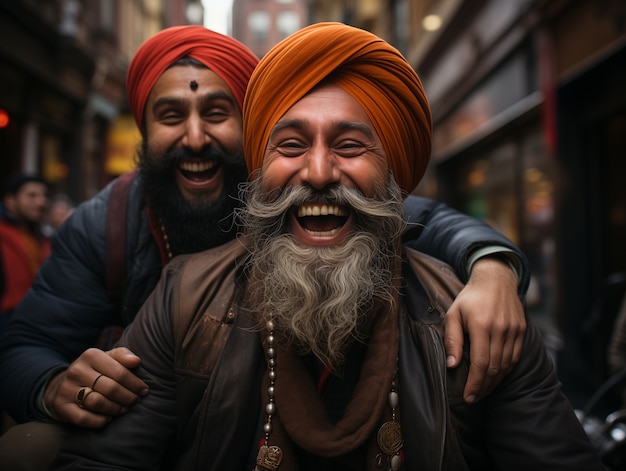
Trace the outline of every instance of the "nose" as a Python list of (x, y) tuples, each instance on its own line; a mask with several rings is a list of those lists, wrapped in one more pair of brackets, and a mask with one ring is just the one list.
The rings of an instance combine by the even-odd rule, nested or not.
[(48, 199), (46, 195), (38, 195), (35, 199), (35, 203), (38, 208), (43, 209), (41, 210), (46, 209), (48, 201)]
[(210, 136), (207, 130), (207, 125), (201, 117), (196, 114), (189, 116), (185, 125), (185, 133), (182, 144), (194, 152), (199, 152), (210, 143)]
[(330, 184), (339, 182), (340, 176), (340, 171), (338, 167), (336, 158), (329, 149), (322, 145), (316, 145), (310, 151), (305, 161), (305, 166), (301, 173), (302, 180), (310, 185), (314, 188), (321, 190)]

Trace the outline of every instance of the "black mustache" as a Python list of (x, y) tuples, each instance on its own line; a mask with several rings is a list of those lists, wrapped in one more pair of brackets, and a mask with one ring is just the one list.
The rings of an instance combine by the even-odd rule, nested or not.
[(241, 163), (244, 158), (240, 155), (232, 155), (217, 146), (207, 146), (199, 152), (195, 152), (187, 148), (178, 148), (168, 151), (164, 156), (164, 160), (170, 165), (174, 165), (179, 163), (184, 160), (195, 159), (206, 161), (212, 160), (217, 161), (226, 165), (233, 165)]

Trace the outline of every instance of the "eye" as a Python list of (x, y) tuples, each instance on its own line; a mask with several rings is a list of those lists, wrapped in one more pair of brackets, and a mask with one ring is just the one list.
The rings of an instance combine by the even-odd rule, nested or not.
[(178, 109), (174, 108), (163, 108), (158, 111), (155, 117), (158, 121), (165, 125), (174, 125), (179, 123), (185, 119), (185, 114)]
[(212, 107), (206, 110), (203, 114), (204, 119), (211, 122), (221, 122), (229, 118), (232, 114), (231, 110), (224, 109), (223, 107)]
[(237, 109), (235, 102), (230, 99), (224, 98), (220, 96), (213, 96), (201, 102), (200, 107), (200, 111), (203, 119), (213, 123), (219, 123), (237, 115)]
[(300, 155), (304, 153), (308, 146), (302, 141), (294, 138), (289, 139), (283, 139), (274, 147), (276, 151), (283, 155), (287, 157), (295, 157)]
[(366, 152), (367, 148), (365, 144), (357, 140), (351, 139), (344, 139), (337, 143), (334, 147), (336, 153), (342, 157), (349, 158), (356, 157)]

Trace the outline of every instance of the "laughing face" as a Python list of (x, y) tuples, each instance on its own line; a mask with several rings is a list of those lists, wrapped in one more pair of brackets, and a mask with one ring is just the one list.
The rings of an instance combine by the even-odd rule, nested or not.
[(249, 265), (251, 303), (265, 321), (271, 319), (280, 342), (294, 348), (301, 354), (311, 353), (322, 363), (338, 371), (342, 365), (347, 351), (354, 342), (366, 336), (371, 313), (378, 307), (394, 306), (393, 290), (400, 236), (405, 226), (401, 191), (390, 173), (381, 143), (367, 115), (357, 101), (337, 86), (328, 85), (316, 88), (290, 108), (274, 127), (269, 138), (260, 175), (247, 185), (246, 206), (240, 211), (242, 223), (246, 229), (251, 247)]
[(237, 185), (246, 179), (247, 173), (242, 153), (242, 122), (240, 109), (229, 87), (219, 76), (209, 69), (192, 65), (175, 65), (164, 72), (154, 86), (147, 100), (145, 112), (145, 133), (140, 164), (150, 207), (165, 225), (174, 254), (197, 252), (222, 243), (233, 237), (232, 210), (237, 204)]
[[(324, 85), (313, 90), (290, 108), (274, 127), (270, 136), (262, 167), (263, 189), (267, 192), (280, 192), (290, 187), (303, 185), (320, 192), (336, 185), (356, 190), (366, 197), (374, 198), (387, 182), (389, 168), (383, 147), (367, 114), (355, 99), (336, 85)], [(291, 214), (291, 231), (296, 241), (302, 245), (325, 246), (341, 244), (354, 227), (354, 212), (350, 207), (314, 201), (294, 208)]]
[(187, 155), (179, 160), (174, 170), (176, 183), (183, 197), (189, 202), (206, 203), (214, 202), (221, 196), (224, 183), (224, 170), (220, 162), (213, 159), (206, 160), (201, 154), (210, 148), (218, 148), (230, 155), (242, 155), (242, 123), (241, 112), (229, 87), (216, 73), (206, 68), (185, 65), (172, 67), (164, 72), (154, 86), (147, 100), (145, 112), (146, 134), (148, 138), (148, 152), (153, 156), (159, 156), (176, 149), (185, 149)]

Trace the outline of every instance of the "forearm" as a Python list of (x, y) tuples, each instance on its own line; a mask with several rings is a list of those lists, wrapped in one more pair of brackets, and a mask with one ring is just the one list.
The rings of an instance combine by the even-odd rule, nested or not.
[(64, 268), (70, 259), (64, 251), (61, 255), (57, 251), (42, 267), (33, 286), (16, 309), (13, 321), (6, 329), (0, 343), (0, 398), (3, 406), (17, 422), (48, 419), (38, 402), (43, 387), (53, 373), (66, 367), (87, 348), (92, 345), (99, 332), (111, 316), (111, 305), (104, 291), (83, 264), (70, 264), (77, 270), (72, 273), (81, 273), (80, 279), (69, 279)]
[(476, 254), (481, 255), (498, 252), (509, 258), (518, 271), (519, 280), (518, 289), (519, 293), (526, 293), (530, 277), (527, 258), (510, 240), (483, 222), (454, 210), (443, 204), (424, 198), (409, 196), (405, 201), (405, 207), (409, 228), (421, 228), (421, 232), (418, 237), (412, 237), (404, 242), (410, 247), (428, 254), (445, 262), (454, 267), (462, 281), (467, 282), (470, 276)]
[(168, 289), (159, 285), (146, 302), (133, 322), (124, 332), (117, 346), (128, 348), (141, 359), (140, 366), (132, 372), (149, 386), (150, 392), (124, 414), (114, 418), (103, 430), (75, 429), (63, 446), (51, 468), (55, 470), (84, 469), (148, 470), (163, 469), (176, 431), (177, 412), (176, 407), (176, 379), (173, 366), (173, 334), (169, 296)]
[(0, 373), (2, 380), (0, 387), (0, 401), (3, 407), (16, 422), (21, 423), (31, 421), (45, 421), (50, 419), (39, 405), (44, 387), (49, 378), (57, 369), (66, 367), (68, 363), (50, 352), (34, 352), (27, 348), (20, 348), (11, 351), (10, 355), (2, 354), (0, 361)]

